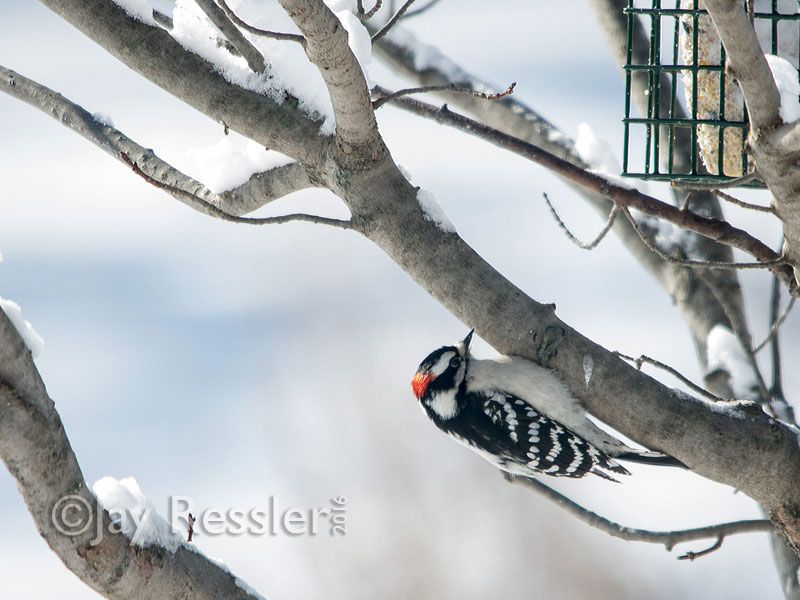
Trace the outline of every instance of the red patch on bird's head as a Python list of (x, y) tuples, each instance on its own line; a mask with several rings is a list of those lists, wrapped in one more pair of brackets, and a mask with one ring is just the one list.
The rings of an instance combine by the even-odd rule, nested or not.
[(429, 384), (435, 377), (431, 371), (427, 371), (423, 372), (419, 371), (413, 376), (411, 384), (414, 393), (418, 400), (423, 396)]

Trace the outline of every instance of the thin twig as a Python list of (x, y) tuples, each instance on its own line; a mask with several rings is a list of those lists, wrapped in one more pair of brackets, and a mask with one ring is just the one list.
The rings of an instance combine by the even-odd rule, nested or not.
[(771, 330), (767, 338), (771, 339), (772, 381), (770, 389), (770, 402), (768, 406), (769, 411), (774, 417), (791, 424), (795, 424), (795, 416), (794, 409), (787, 401), (783, 391), (782, 380), (781, 356), (778, 332), (782, 321), (786, 318), (796, 298), (792, 297), (784, 312), (779, 317), (780, 303), (780, 283), (774, 277), (771, 296), (770, 319), (772, 323)]
[(715, 402), (728, 402), (729, 400), (718, 396), (708, 391), (696, 384), (672, 367), (645, 355), (641, 355), (636, 359), (630, 356), (624, 354), (616, 350), (614, 354), (626, 360), (633, 362), (640, 371), (642, 363), (648, 363), (669, 373), (676, 377), (693, 390), (707, 398)]
[(718, 189), (712, 189), (710, 192), (720, 198), (730, 203), (752, 210), (774, 214), (776, 214), (772, 206), (763, 206), (742, 201)]
[(579, 247), (586, 250), (592, 250), (601, 242), (614, 225), (619, 209), (619, 205), (614, 204), (604, 227), (593, 241), (588, 243), (584, 243), (577, 239), (569, 230), (561, 219), (548, 197), (547, 193), (542, 193), (552, 215), (559, 226), (568, 238), (572, 242)]
[(397, 11), (384, 26), (373, 35), (371, 39), (373, 44), (388, 33), (395, 24), (401, 19), (403, 15), (413, 3), (416, 0), (407, 0)]
[(432, 0), (427, 4), (413, 10), (408, 11), (403, 15), (403, 19), (406, 19), (423, 14), (440, 1), (441, 0)]
[(263, 73), (266, 69), (267, 64), (262, 54), (244, 35), (231, 21), (224, 11), (212, 0), (196, 0), (197, 4), (211, 21), (237, 50), (240, 55), (244, 57), (250, 69), (256, 73)]
[(282, 33), (259, 29), (247, 23), (240, 18), (230, 9), (225, 0), (216, 0), (230, 20), (243, 29), (257, 36), (266, 37), (278, 40), (295, 42), (301, 44), (304, 48), (306, 45), (306, 41), (303, 35)]
[(517, 82), (512, 82), (504, 91), (496, 93), (487, 93), (468, 88), (462, 88), (458, 87), (454, 84), (426, 86), (401, 89), (373, 101), (373, 108), (377, 109), (387, 102), (399, 97), (418, 93), (439, 92), (446, 91), (448, 92), (469, 94), (476, 97), (488, 100), (495, 100), (512, 94)]
[(774, 339), (778, 331), (794, 306), (797, 297), (791, 297), (786, 307), (779, 317), (773, 322), (767, 335), (763, 341), (753, 348), (753, 353), (757, 353), (765, 347), (770, 341)]
[(371, 10), (367, 12), (364, 12), (363, 4), (363, 0), (358, 0), (358, 18), (363, 21), (366, 21), (372, 18), (380, 9), (382, 5), (382, 0), (376, 0), (375, 4)]
[(293, 221), (309, 222), (328, 225), (346, 229), (353, 229), (352, 221), (336, 219), (303, 213), (298, 213), (262, 218), (248, 218), (232, 215), (220, 209), (214, 205), (180, 188), (167, 184), (152, 177), (140, 169), (138, 165), (124, 152), (120, 152), (121, 159), (138, 175), (152, 185), (173, 195), (182, 197), (203, 210), (210, 215), (232, 223), (255, 225), (281, 224)]
[(754, 171), (743, 176), (725, 181), (703, 182), (672, 180), (671, 185), (677, 188), (693, 190), (715, 190), (739, 187), (758, 178), (758, 172)]
[(174, 22), (172, 17), (153, 8), (152, 13), (153, 20), (166, 30), (172, 30), (174, 26)]
[(642, 231), (641, 227), (632, 215), (627, 207), (623, 205), (622, 210), (625, 215), (640, 238), (645, 245), (662, 259), (670, 263), (693, 268), (739, 269), (767, 269), (773, 266), (784, 264), (787, 261), (783, 255), (776, 259), (761, 262), (749, 263), (734, 263), (711, 261), (698, 261), (673, 257), (668, 255), (662, 250)]
[(704, 550), (698, 552), (694, 552), (690, 551), (680, 556), (678, 556), (678, 560), (688, 560), (692, 561), (696, 559), (711, 553), (719, 549), (722, 545), (725, 535), (720, 535), (715, 543), (710, 547)]
[(519, 483), (538, 492), (557, 504), (582, 521), (614, 537), (629, 541), (663, 544), (669, 552), (677, 544), (712, 537), (723, 537), (734, 534), (773, 531), (773, 525), (768, 519), (744, 520), (691, 529), (670, 531), (652, 531), (627, 527), (611, 521), (579, 505), (570, 499), (537, 480), (532, 478), (511, 475), (507, 477), (512, 483)]
[[(413, 113), (456, 128), (524, 157), (551, 170), (571, 182), (594, 191), (615, 202), (641, 211), (646, 214), (670, 221), (683, 228), (702, 235), (723, 244), (740, 249), (752, 255), (777, 275), (793, 296), (800, 296), (800, 288), (795, 281), (794, 270), (780, 254), (746, 231), (735, 227), (726, 221), (689, 212), (635, 190), (622, 187), (597, 174), (569, 162), (535, 145), (452, 111), (446, 105), (438, 107), (407, 96), (392, 100), (392, 104)], [(388, 90), (378, 87), (374, 91), (389, 95)]]

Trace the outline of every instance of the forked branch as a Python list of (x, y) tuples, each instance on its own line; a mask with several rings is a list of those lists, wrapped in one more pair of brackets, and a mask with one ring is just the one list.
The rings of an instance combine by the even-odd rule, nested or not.
[(227, 215), (238, 216), (251, 212), (272, 201), (295, 191), (314, 186), (303, 167), (297, 163), (291, 163), (254, 175), (245, 183), (231, 190), (217, 194), (211, 191), (201, 183), (179, 171), (161, 159), (151, 150), (140, 145), (104, 120), (100, 120), (80, 106), (54, 91), (9, 69), (0, 66), (0, 90), (31, 105), (54, 118), (86, 139), (117, 160), (123, 160), (123, 155), (137, 164), (140, 170), (154, 179), (182, 192), (174, 194), (179, 200), (201, 210), (203, 206), (210, 205)]
[[(714, 537), (719, 539), (736, 534), (773, 531), (774, 527), (770, 521), (762, 519), (744, 520), (691, 529), (668, 531), (656, 531), (632, 528), (611, 521), (581, 506), (567, 497), (535, 479), (518, 476), (508, 475), (507, 479), (513, 483), (518, 483), (537, 492), (563, 508), (569, 513), (585, 523), (619, 539), (664, 545), (667, 551), (671, 551), (676, 544)], [(694, 553), (696, 558), (710, 551)]]

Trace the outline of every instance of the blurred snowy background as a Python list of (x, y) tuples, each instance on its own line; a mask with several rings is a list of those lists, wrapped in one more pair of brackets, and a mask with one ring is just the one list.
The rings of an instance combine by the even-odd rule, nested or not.
[[(197, 507), (264, 506), (272, 495), (281, 506), (326, 507), (333, 496), (347, 496), (347, 536), (198, 536), (194, 543), (269, 598), (481, 598), (514, 595), (565, 598), (781, 598), (765, 533), (727, 538), (722, 550), (692, 562), (675, 560), (682, 551), (703, 549), (714, 540), (681, 546), (669, 554), (660, 546), (621, 542), (582, 524), (528, 490), (506, 484), (493, 466), (441, 435), (422, 414), (408, 384), (417, 364), (431, 349), (463, 337), (469, 328), (436, 303), (380, 251), (355, 233), (300, 223), (264, 228), (227, 224), (195, 213), (133, 175), (128, 169), (37, 110), (1, 95), (0, 295), (16, 301), (47, 343), (37, 363), (62, 418), (87, 480), (132, 476), (163, 515), (173, 494), (190, 496)], [(589, 240), (603, 223), (576, 195), (544, 169), (462, 134), (385, 107), (379, 111), (380, 127), (396, 160), (408, 168), (417, 184), (433, 192), (466, 241), (534, 299), (557, 303), (559, 317), (611, 350), (654, 356), (701, 382), (689, 335), (668, 296), (611, 235), (591, 254), (574, 247), (555, 226), (540, 195), (546, 191), (577, 235)], [(501, 90), (513, 80), (519, 97), (574, 137), (584, 121), (621, 157), (623, 83), (587, 2), (444, 2), (404, 26)], [(179, 168), (202, 177), (203, 159), (224, 147), (249, 152), (244, 141), (147, 82), (37, 3), (8, 0), (2, 4), (0, 61), (95, 112), (109, 115), (117, 127)], [(669, 530), (761, 515), (753, 502), (729, 489), (678, 470), (638, 467), (620, 486), (602, 480), (546, 481), (594, 511), (630, 526)], [(98, 597), (63, 566), (38, 535), (12, 478), (2, 468), (0, 479), (0, 597), (83, 599)], [(258, 212), (263, 215), (308, 210), (342, 218), (347, 212), (331, 193), (311, 190), (289, 196)], [(744, 275), (755, 339), (766, 332), (769, 276), (748, 271)], [(776, 246), (781, 232), (767, 218), (730, 211), (730, 217)], [(800, 365), (800, 319), (794, 314), (784, 328), (785, 365)], [(385, 87), (406, 85), (373, 60), (370, 76)], [(784, 384), (790, 396), (800, 388), (800, 373), (789, 368)], [(494, 352), (481, 341), (473, 347), (482, 356)]]

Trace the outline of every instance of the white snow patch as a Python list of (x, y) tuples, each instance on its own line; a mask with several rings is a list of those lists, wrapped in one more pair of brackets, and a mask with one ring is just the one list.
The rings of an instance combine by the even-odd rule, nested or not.
[(258, 591), (253, 588), (246, 582), (240, 578), (234, 575), (234, 581), (237, 586), (248, 594), (260, 600), (267, 600), (267, 598), (259, 593)]
[(398, 169), (405, 178), (411, 183), (413, 183), (413, 178), (410, 172), (406, 166), (400, 163), (396, 163)]
[(187, 165), (186, 172), (206, 185), (212, 192), (219, 193), (232, 189), (246, 182), (254, 174), (291, 162), (290, 158), (275, 151), (267, 151), (264, 147), (253, 141), (243, 137), (231, 134), (223, 137), (216, 143), (208, 147), (191, 149), (186, 154)]
[(574, 145), (574, 149), (578, 156), (589, 166), (588, 171), (603, 178), (620, 187), (631, 190), (637, 189), (633, 182), (620, 176), (621, 168), (618, 160), (609, 144), (604, 140), (598, 137), (589, 124), (581, 122), (578, 126), (578, 134)]
[(92, 115), (95, 120), (105, 126), (114, 128), (114, 124), (112, 119), (109, 115), (102, 113), (93, 113)]
[(587, 389), (589, 384), (592, 377), (594, 364), (593, 358), (589, 354), (584, 355), (583, 362), (585, 385)]
[(417, 195), (417, 199), (424, 213), (426, 219), (436, 224), (442, 231), (450, 233), (455, 233), (456, 229), (452, 223), (448, 218), (432, 193), (419, 187)]
[(706, 260), (705, 256), (697, 252), (696, 241), (695, 235), (691, 232), (680, 227), (670, 222), (658, 219), (649, 215), (642, 214), (634, 210), (633, 215), (637, 223), (641, 226), (655, 230), (655, 236), (653, 240), (657, 247), (668, 255), (672, 255), (674, 247), (680, 248), (683, 254), (687, 259), (694, 260)]
[(96, 481), (92, 489), (100, 504), (109, 512), (124, 534), (137, 546), (144, 547), (155, 545), (162, 547), (173, 553), (184, 544), (184, 538), (176, 533), (163, 517), (158, 514), (152, 502), (145, 497), (135, 479), (131, 476), (120, 480), (107, 476)]
[(782, 120), (786, 123), (792, 123), (800, 118), (800, 83), (798, 79), (798, 72), (789, 61), (784, 58), (773, 55), (765, 54), (768, 63), (776, 83), (781, 100), (780, 113)]
[(706, 372), (710, 373), (718, 369), (722, 369), (728, 372), (731, 378), (730, 382), (734, 395), (738, 398), (747, 398), (752, 396), (757, 387), (752, 371), (744, 350), (738, 339), (730, 329), (721, 325), (715, 325), (707, 336), (707, 363)]
[(372, 59), (372, 45), (369, 33), (360, 20), (349, 10), (342, 10), (334, 13), (341, 23), (348, 34), (348, 45), (358, 61), (362, 69), (368, 87), (374, 87), (369, 76), (369, 69)]
[(794, 420), (791, 408), (784, 400), (773, 400), (768, 403), (769, 412), (765, 409), (766, 414), (775, 414), (780, 421), (789, 424), (793, 424)]
[(158, 26), (152, 16), (153, 8), (147, 0), (114, 0), (114, 2), (124, 10), (131, 17), (145, 24), (153, 26)]
[(590, 168), (601, 173), (617, 176), (621, 171), (619, 163), (614, 153), (609, 145), (606, 141), (599, 138), (589, 124), (585, 123), (578, 124), (578, 134), (575, 143), (575, 150), (580, 158), (590, 166)]
[[(301, 109), (311, 117), (324, 119), (319, 133), (326, 136), (334, 131), (335, 124), (331, 102), (323, 80), (317, 69), (308, 59), (299, 44), (243, 33), (262, 54), (268, 64), (264, 73), (259, 74), (251, 72), (244, 57), (236, 57), (216, 44), (220, 33), (193, 0), (177, 0), (173, 14), (174, 26), (170, 33), (182, 46), (212, 63), (218, 72), (229, 81), (244, 88), (266, 95), (281, 103), (288, 93), (298, 98)], [(257, 2), (250, 0), (230, 1), (231, 7), (239, 17), (255, 27), (297, 34), (297, 29), (291, 20), (278, 4)]]
[(413, 58), (415, 71), (422, 71), (433, 69), (442, 72), (449, 81), (463, 81), (471, 79), (467, 73), (454, 62), (441, 53), (437, 47), (419, 41), (413, 33), (400, 26), (394, 26), (387, 35), (392, 42), (407, 49)]
[(11, 300), (0, 297), (0, 306), (19, 334), (30, 351), (33, 358), (35, 359), (39, 357), (44, 347), (44, 340), (35, 330), (31, 323), (26, 320), (22, 317), (22, 310), (19, 304)]
[(748, 400), (737, 400), (721, 402), (714, 402), (693, 396), (677, 388), (671, 388), (672, 392), (686, 402), (698, 402), (709, 408), (712, 411), (736, 419), (743, 420), (746, 415), (744, 408), (754, 406), (754, 403)]

